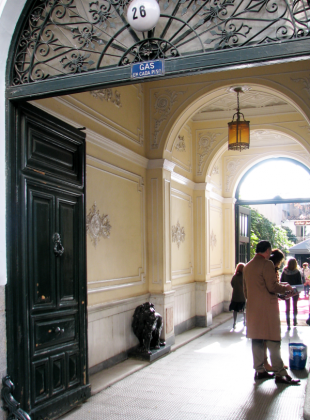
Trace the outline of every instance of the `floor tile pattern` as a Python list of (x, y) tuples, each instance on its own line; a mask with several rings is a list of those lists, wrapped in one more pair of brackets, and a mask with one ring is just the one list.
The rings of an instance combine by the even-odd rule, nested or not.
[[(308, 369), (301, 371), (288, 371), (292, 376), (301, 379), (301, 386), (276, 385), (274, 380), (254, 381), (254, 371), (252, 367), (251, 341), (246, 338), (241, 316), (236, 330), (231, 330), (232, 321), (228, 321), (204, 335), (124, 379), (92, 397), (80, 407), (64, 416), (62, 420), (95, 420), (99, 419), (112, 420), (301, 420), (303, 416), (303, 408)], [(310, 328), (306, 326), (296, 326), (288, 332), (285, 325), (282, 325), (282, 354), (284, 362), (288, 364), (288, 342), (303, 342), (310, 345)]]

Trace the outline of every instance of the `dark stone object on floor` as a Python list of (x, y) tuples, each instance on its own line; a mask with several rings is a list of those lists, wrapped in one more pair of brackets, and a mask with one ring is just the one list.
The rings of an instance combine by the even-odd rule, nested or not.
[(151, 355), (151, 349), (159, 350), (161, 346), (165, 346), (165, 342), (159, 338), (160, 337), (163, 325), (163, 320), (161, 315), (155, 311), (154, 304), (147, 302), (136, 307), (133, 317), (132, 327), (134, 333), (137, 337), (139, 341), (139, 346), (137, 350), (138, 353)]

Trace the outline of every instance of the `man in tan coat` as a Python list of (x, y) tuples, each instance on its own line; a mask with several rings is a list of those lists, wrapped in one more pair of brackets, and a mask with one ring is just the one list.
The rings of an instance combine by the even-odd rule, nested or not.
[(244, 287), (244, 294), (246, 299), (247, 337), (252, 339), (253, 366), (255, 370), (255, 380), (272, 378), (275, 374), (268, 374), (264, 368), (264, 341), (270, 353), (271, 362), (276, 376), (275, 379), (276, 383), (284, 383), (292, 385), (298, 384), (300, 380), (294, 380), (288, 375), (281, 357), (280, 346), (281, 338), (280, 317), (277, 293), (292, 295), (293, 291), (292, 287), (288, 284), (279, 284), (275, 272), (275, 268), (273, 264), (269, 259), (271, 252), (271, 244), (267, 241), (260, 241), (257, 245), (256, 250), (256, 254), (252, 260), (246, 264), (243, 271)]

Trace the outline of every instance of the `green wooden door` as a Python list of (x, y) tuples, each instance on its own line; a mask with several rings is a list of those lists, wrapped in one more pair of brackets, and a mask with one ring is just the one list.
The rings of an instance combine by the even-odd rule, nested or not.
[(15, 286), (23, 293), (14, 293), (20, 309), (14, 321), (24, 340), (17, 343), (18, 351), (14, 353), (12, 379), (16, 386), (15, 398), (21, 402), (23, 409), (31, 415), (32, 419), (52, 419), (87, 398), (90, 391), (87, 368), (86, 280), (85, 243), (85, 178), (85, 135), (79, 131), (31, 106), (18, 106), (17, 115), (16, 148), (18, 152), (16, 156), (16, 175), (18, 195), (16, 211), (20, 218), (16, 221), (20, 228), (16, 243), (17, 256), (20, 260)]

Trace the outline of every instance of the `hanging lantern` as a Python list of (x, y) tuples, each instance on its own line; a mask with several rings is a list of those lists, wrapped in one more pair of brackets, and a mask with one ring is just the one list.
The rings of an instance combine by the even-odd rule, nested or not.
[[(237, 112), (233, 116), (232, 121), (228, 125), (228, 150), (240, 150), (249, 149), (250, 141), (250, 122), (245, 120), (243, 113), (240, 112), (239, 103), (239, 93), (244, 91), (242, 87), (235, 87), (230, 90), (237, 93)], [(242, 114), (243, 121), (239, 119)], [(234, 119), (236, 115), (236, 121)]]

